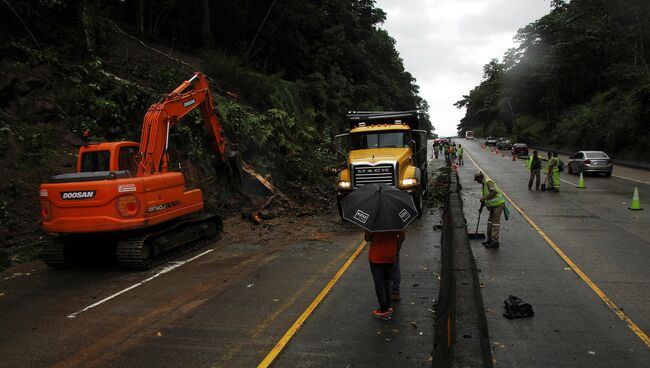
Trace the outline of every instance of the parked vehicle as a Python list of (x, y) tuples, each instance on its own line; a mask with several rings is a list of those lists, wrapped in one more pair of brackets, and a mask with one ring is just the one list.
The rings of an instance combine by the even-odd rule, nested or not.
[(610, 157), (604, 151), (579, 151), (570, 156), (568, 164), (568, 172), (574, 174), (585, 173), (603, 173), (607, 177), (611, 176), (613, 169), (613, 163)]
[(512, 148), (512, 144), (510, 140), (506, 139), (502, 139), (498, 141), (496, 145), (498, 149), (505, 150), (511, 150)]
[(495, 146), (497, 142), (497, 140), (493, 137), (489, 136), (485, 141), (485, 146), (491, 146), (489, 145)]
[(465, 136), (465, 138), (469, 140), (473, 140), (474, 138), (474, 131), (466, 131)]
[(527, 145), (523, 143), (515, 143), (512, 147), (512, 153), (513, 155), (522, 156), (528, 156), (529, 154), (529, 150)]

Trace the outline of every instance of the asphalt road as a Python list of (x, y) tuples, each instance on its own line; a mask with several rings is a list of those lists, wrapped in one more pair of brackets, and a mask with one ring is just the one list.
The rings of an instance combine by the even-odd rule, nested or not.
[[(478, 166), (494, 179), (512, 201), (507, 203), (511, 215), (509, 221), (502, 220), (501, 245), (500, 249), (485, 249), (479, 241), (471, 244), (478, 267), (493, 353), (496, 366), (507, 367), (647, 367), (650, 358), (650, 274), (650, 207), (643, 211), (628, 210), (634, 187), (638, 185), (643, 207), (644, 194), (649, 195), (648, 172), (626, 168), (628, 176), (634, 176), (634, 180), (617, 177), (585, 177), (587, 189), (579, 189), (567, 183), (577, 183), (577, 177), (563, 173), (560, 193), (527, 190), (528, 172), (522, 160), (513, 162), (509, 152), (503, 157), (482, 149), (477, 142), (458, 139), (466, 149), (465, 165), (458, 168), (461, 180), (465, 214), (470, 231), (475, 231), (481, 186), (472, 180)], [(534, 306), (535, 317), (511, 320), (502, 317), (503, 304), (508, 295), (515, 295)], [(479, 232), (486, 232), (487, 212), (483, 212)], [(621, 170), (615, 167), (615, 175)]]
[[(417, 367), (429, 365), (433, 346), (433, 313), (438, 292), (439, 274), (440, 232), (432, 230), (440, 221), (440, 209), (428, 209), (424, 216), (411, 224), (401, 253), (402, 275), (402, 298), (391, 321), (375, 320), (370, 313), (377, 305), (367, 258), (367, 247), (363, 247), (361, 231), (352, 225), (342, 223), (334, 212), (327, 216), (295, 219), (291, 231), (279, 232), (269, 241), (258, 241), (253, 237), (248, 241), (222, 240), (175, 261), (146, 272), (129, 272), (105, 266), (53, 271), (40, 262), (22, 265), (0, 273), (0, 367), (132, 367), (253, 367), (265, 361), (279, 367), (345, 366), (354, 367)], [(225, 222), (244, 232), (256, 233), (255, 224)], [(274, 360), (267, 358), (279, 342), (286, 343)], [(335, 279), (338, 271), (340, 277), (327, 293), (322, 290)], [(301, 316), (306, 317), (296, 328), (291, 328)], [(313, 307), (320, 294), (320, 304)], [(286, 338), (287, 331), (296, 333)]]

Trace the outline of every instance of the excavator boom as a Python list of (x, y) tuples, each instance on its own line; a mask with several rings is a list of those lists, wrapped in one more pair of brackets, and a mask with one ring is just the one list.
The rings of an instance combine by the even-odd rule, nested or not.
[(141, 160), (138, 166), (138, 177), (160, 172), (167, 172), (168, 166), (167, 151), (169, 147), (169, 130), (186, 115), (198, 107), (202, 115), (206, 130), (212, 139), (212, 145), (221, 161), (225, 161), (225, 144), (220, 125), (214, 107), (214, 101), (205, 77), (201, 72), (196, 72), (193, 77), (183, 83), (157, 103), (153, 104), (148, 110), (144, 119), (140, 143), (140, 154)]

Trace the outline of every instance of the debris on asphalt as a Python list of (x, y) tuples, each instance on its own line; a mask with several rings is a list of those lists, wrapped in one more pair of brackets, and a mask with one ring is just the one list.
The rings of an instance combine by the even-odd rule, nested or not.
[(591, 350), (587, 352), (591, 355), (596, 355), (596, 352), (595, 351), (591, 351)]
[(254, 284), (249, 284), (245, 287), (247, 288), (251, 288)]
[(411, 321), (413, 322), (410, 322), (410, 324), (412, 327), (417, 329), (417, 327), (418, 327), (416, 322), (415, 321)]
[(503, 316), (509, 319), (530, 317), (534, 316), (534, 312), (532, 306), (524, 301), (518, 297), (510, 294), (504, 302), (505, 306), (505, 313), (503, 313)]

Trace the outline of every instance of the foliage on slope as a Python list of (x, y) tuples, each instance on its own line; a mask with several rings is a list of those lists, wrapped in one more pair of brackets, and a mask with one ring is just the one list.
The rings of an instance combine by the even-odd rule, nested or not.
[(455, 105), (468, 108), (459, 126), (460, 131), (475, 130), (484, 135), (512, 135), (523, 141), (553, 146), (580, 149), (602, 149), (619, 158), (650, 161), (650, 133), (646, 127), (650, 116), (650, 3), (643, 0), (609, 1), (601, 0), (581, 0), (565, 1), (557, 0), (552, 2), (552, 12), (518, 31), (516, 38), (520, 46), (507, 52), (502, 61), (494, 59), (484, 66), (483, 80)]
[[(333, 136), (345, 129), (343, 114), (350, 109), (420, 109), (427, 125), (427, 104), (418, 95), (418, 87), (394, 48), (394, 40), (379, 27), (386, 15), (369, 0), (202, 1), (156, 0), (99, 1), (95, 0), (10, 0), (0, 3), (0, 36), (4, 41), (0, 46), (0, 152), (5, 180), (0, 181), (0, 241), (4, 247), (28, 243), (39, 238), (38, 184), (54, 174), (72, 171), (82, 130), (91, 130), (94, 140), (139, 140), (141, 122), (147, 107), (199, 69), (209, 75), (226, 136), (245, 158), (280, 187), (300, 198), (322, 203), (331, 197), (332, 184), (331, 169), (337, 161), (332, 149)], [(172, 133), (173, 160), (182, 165), (186, 174), (206, 192), (210, 209), (236, 209), (238, 205), (229, 182), (215, 172), (199, 115), (192, 115)]]

